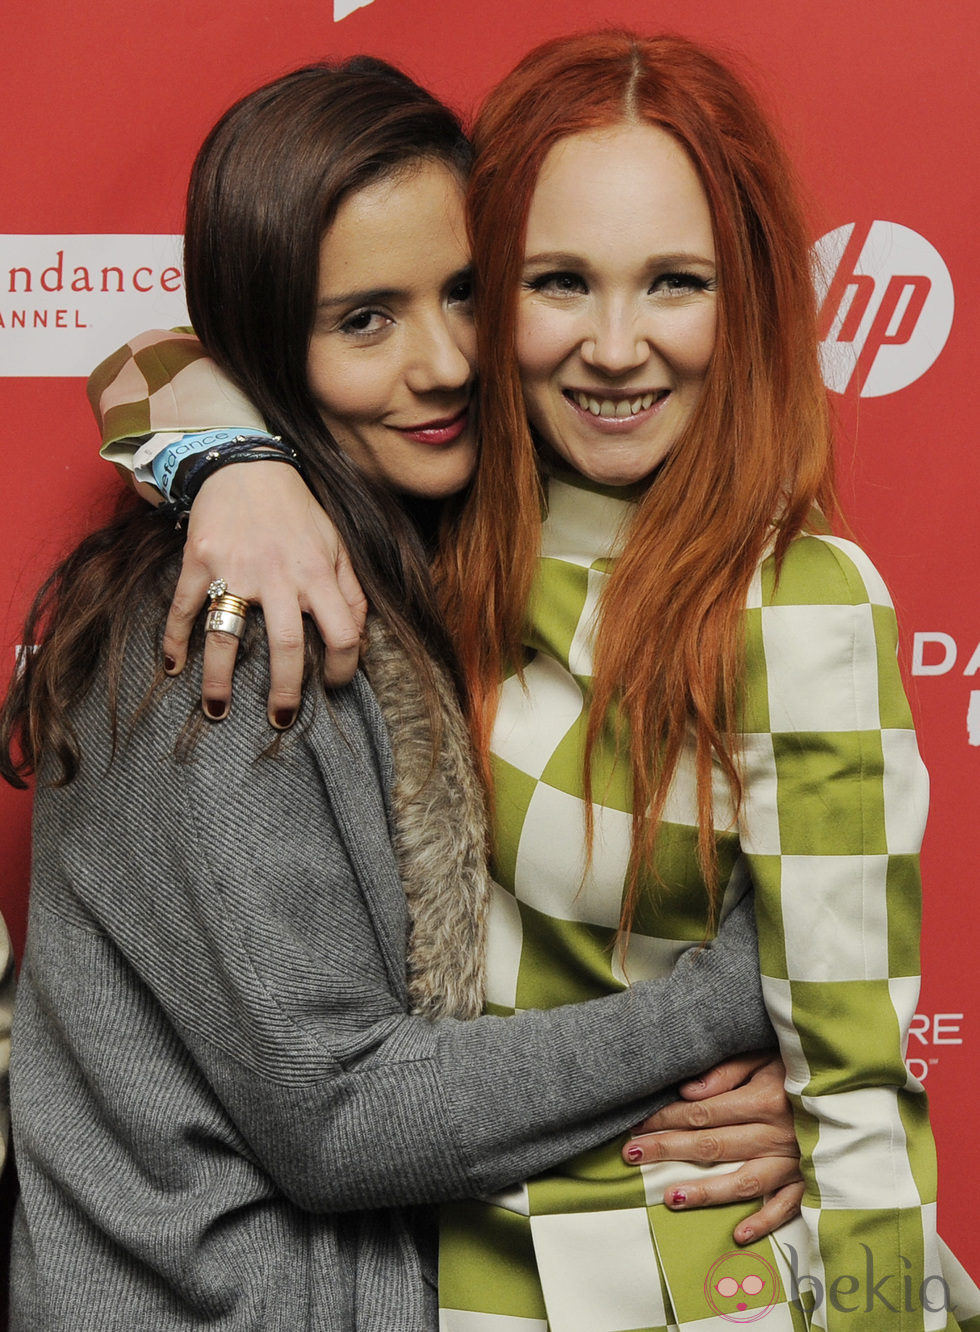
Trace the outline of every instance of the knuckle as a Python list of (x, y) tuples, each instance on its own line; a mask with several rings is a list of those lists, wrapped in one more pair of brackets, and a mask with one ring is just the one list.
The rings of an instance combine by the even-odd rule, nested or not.
[(765, 1190), (758, 1175), (739, 1171), (733, 1178), (735, 1196), (741, 1200), (749, 1200), (762, 1196)]
[(667, 1145), (661, 1135), (654, 1134), (643, 1138), (644, 1163), (660, 1162), (667, 1159)]
[(705, 1129), (711, 1125), (711, 1117), (710, 1112), (706, 1104), (702, 1102), (693, 1102), (685, 1104), (684, 1121), (690, 1127), (696, 1129)]
[(361, 638), (359, 629), (355, 625), (340, 632), (331, 631), (325, 641), (329, 651), (340, 654), (352, 653), (359, 649)]
[(208, 647), (220, 649), (224, 652), (237, 652), (239, 638), (223, 630), (210, 630), (208, 634)]
[(799, 1144), (794, 1132), (790, 1129), (783, 1131), (778, 1131), (773, 1134), (773, 1142), (778, 1150), (778, 1154), (784, 1154), (789, 1156), (798, 1157), (800, 1153)]
[(804, 1184), (801, 1182), (787, 1191), (787, 1196), (785, 1201), (786, 1217), (792, 1217), (798, 1215), (801, 1211), (801, 1207), (804, 1194)]
[(302, 698), (301, 688), (278, 684), (270, 690), (268, 700), (270, 710), (277, 710), (283, 708), (297, 708)]
[(177, 589), (174, 594), (169, 613), (169, 622), (175, 622), (185, 624), (193, 621), (202, 602)]
[(210, 579), (210, 570), (214, 567), (216, 558), (210, 542), (205, 536), (192, 530), (188, 534), (184, 546), (181, 566), (184, 573), (198, 573)]
[(275, 634), (273, 641), (275, 649), (279, 654), (293, 657), (303, 654), (305, 647), (305, 636), (302, 628), (279, 629)]
[(782, 1085), (773, 1083), (765, 1088), (761, 1096), (761, 1109), (765, 1118), (776, 1120), (789, 1116), (790, 1110), (786, 1095)]
[(187, 564), (188, 562), (200, 564), (206, 568), (210, 566), (211, 560), (215, 553), (214, 544), (207, 527), (202, 527), (190, 522), (184, 546), (183, 562)]
[(793, 1183), (798, 1178), (797, 1163), (783, 1157), (768, 1158), (767, 1167), (767, 1191), (775, 1191)]
[(213, 700), (221, 700), (227, 702), (230, 694), (230, 686), (228, 680), (223, 677), (205, 675), (202, 678), (201, 691), (203, 696)]
[(715, 1163), (723, 1159), (722, 1143), (716, 1134), (708, 1133), (702, 1133), (696, 1143), (696, 1158), (699, 1162), (710, 1163)]
[(767, 1206), (767, 1210), (777, 1223), (781, 1223), (798, 1215), (801, 1209), (802, 1193), (802, 1187), (798, 1190), (791, 1187), (780, 1191), (774, 1195)]

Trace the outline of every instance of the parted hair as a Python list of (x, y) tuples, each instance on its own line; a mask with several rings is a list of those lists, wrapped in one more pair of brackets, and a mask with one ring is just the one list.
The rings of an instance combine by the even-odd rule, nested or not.
[[(438, 714), (430, 658), (453, 659), (429, 576), (427, 552), (411, 519), (393, 495), (355, 469), (325, 426), (307, 382), (308, 345), (315, 320), (320, 243), (343, 199), (367, 185), (435, 160), (466, 180), (472, 151), (456, 115), (399, 70), (371, 57), (356, 57), (341, 64), (316, 64), (295, 71), (240, 99), (213, 127), (195, 160), (188, 193), (185, 239), (185, 274), (190, 318), (207, 351), (257, 406), (271, 429), (295, 447), (314, 495), (333, 517), (367, 598), (416, 665), (435, 725)], [(167, 520), (126, 496), (118, 519), (82, 543), (51, 575), (31, 609), (23, 641), (41, 644), (12, 683), (0, 719), (0, 773), (18, 786), (49, 751), (60, 782), (72, 780), (81, 757), (69, 711), (108, 662), (110, 700), (115, 700), (134, 615), (156, 606), (162, 627), (183, 537)], [(322, 664), (322, 645), (309, 633), (307, 677)]]
[(649, 862), (666, 795), (689, 731), (695, 736), (700, 858), (713, 897), (719, 884), (711, 817), (712, 761), (721, 763), (737, 804), (741, 793), (736, 737), (742, 654), (742, 611), (753, 570), (770, 543), (779, 561), (794, 537), (834, 511), (831, 430), (819, 366), (808, 230), (793, 171), (759, 104), (742, 79), (714, 55), (684, 38), (605, 31), (553, 40), (534, 49), (487, 97), (473, 130), (476, 164), (470, 181), (469, 218), (478, 289), (483, 445), (475, 482), (441, 566), (443, 597), (462, 664), (478, 750), (489, 778), (489, 740), (503, 671), (522, 662), (521, 633), (540, 539), (541, 469), (522, 399), (515, 340), (524, 242), (534, 185), (551, 148), (569, 135), (623, 124), (646, 123), (665, 129), (684, 148), (703, 186), (712, 215), (718, 274), (718, 335), (700, 399), (688, 427), (648, 485), (599, 608), (592, 702), (585, 757), (591, 845), (591, 754), (610, 706), (625, 724), (634, 786), (632, 883), (621, 922), (628, 929), (641, 865)]

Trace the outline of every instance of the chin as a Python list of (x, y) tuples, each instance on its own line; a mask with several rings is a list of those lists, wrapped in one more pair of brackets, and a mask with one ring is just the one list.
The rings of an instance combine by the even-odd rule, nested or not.
[(393, 484), (403, 495), (426, 500), (445, 500), (463, 491), (469, 484), (474, 474), (475, 464), (471, 462), (466, 465), (443, 471), (437, 476), (414, 476)]
[(655, 473), (656, 467), (643, 466), (631, 468), (627, 467), (605, 467), (596, 465), (587, 467), (577, 466), (572, 469), (587, 480), (595, 484), (614, 488), (619, 487), (628, 487), (642, 483)]
[(652, 478), (663, 463), (667, 450), (645, 451), (644, 456), (615, 456), (609, 453), (589, 456), (567, 457), (564, 465), (569, 466), (585, 479), (599, 485), (614, 487), (625, 487), (640, 484)]

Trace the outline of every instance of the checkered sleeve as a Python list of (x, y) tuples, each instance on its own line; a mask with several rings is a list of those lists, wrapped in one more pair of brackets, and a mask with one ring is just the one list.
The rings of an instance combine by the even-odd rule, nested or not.
[(208, 356), (192, 329), (151, 330), (131, 339), (97, 366), (88, 379), (88, 397), (102, 434), (101, 456), (134, 472), (137, 480), (155, 485), (150, 463), (159, 451), (188, 432), (218, 428), (265, 430), (264, 422), (254, 406)]
[(866, 1332), (922, 1332), (950, 1327), (936, 1228), (936, 1165), (923, 1088), (905, 1069), (906, 1042), (917, 999), (920, 910), (919, 850), (928, 805), (928, 783), (897, 667), (895, 618), (886, 588), (867, 556), (849, 541), (810, 536), (793, 543), (776, 579), (771, 559), (758, 572), (747, 608), (747, 684), (744, 705), (745, 800), (740, 819), (741, 840), (755, 880), (764, 992), (784, 1058), (803, 1156), (810, 1252), (790, 1257), (802, 1289), (815, 1294), (814, 1326), (834, 1331), (859, 1324)]

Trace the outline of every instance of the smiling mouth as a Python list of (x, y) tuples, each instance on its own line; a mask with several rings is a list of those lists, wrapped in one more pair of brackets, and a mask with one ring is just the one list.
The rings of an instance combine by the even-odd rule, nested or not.
[(589, 413), (593, 416), (608, 419), (625, 419), (638, 415), (664, 400), (669, 394), (670, 390), (664, 389), (624, 396), (610, 397), (573, 389), (564, 390), (564, 396), (582, 411)]
[(394, 427), (402, 434), (418, 442), (434, 445), (440, 445), (453, 442), (462, 435), (468, 425), (469, 404), (453, 417), (409, 427)]

